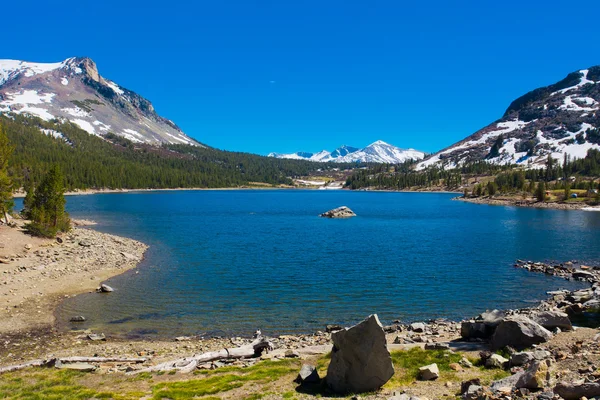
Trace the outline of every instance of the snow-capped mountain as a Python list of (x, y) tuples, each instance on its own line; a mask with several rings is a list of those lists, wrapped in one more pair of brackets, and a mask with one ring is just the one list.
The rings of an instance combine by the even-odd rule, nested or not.
[(497, 164), (514, 164), (535, 168), (543, 166), (549, 154), (557, 160), (562, 160), (565, 154), (572, 158), (584, 158), (589, 149), (600, 149), (600, 66), (596, 66), (571, 73), (564, 79), (555, 84), (533, 90), (512, 102), (501, 119), (482, 129), (463, 140), (429, 157), (417, 165), (417, 169), (421, 170), (431, 166), (439, 166), (449, 169), (469, 162), (482, 160)]
[(36, 63), (14, 60), (0, 60), (0, 113), (28, 114), (48, 121), (58, 119), (65, 122), (69, 121), (91, 134), (101, 136), (109, 132), (122, 136), (132, 141), (153, 144), (170, 143), (200, 145), (197, 141), (185, 135), (175, 123), (158, 115), (149, 101), (135, 93), (101, 76), (94, 62), (88, 58), (70, 58), (58, 63)]
[(412, 149), (402, 149), (379, 140), (362, 149), (343, 145), (331, 152), (325, 150), (315, 153), (300, 152), (288, 154), (272, 153), (268, 155), (270, 157), (305, 160), (320, 162), (355, 163), (358, 162), (381, 163), (395, 164), (404, 162), (408, 160), (419, 160), (425, 157), (425, 153)]

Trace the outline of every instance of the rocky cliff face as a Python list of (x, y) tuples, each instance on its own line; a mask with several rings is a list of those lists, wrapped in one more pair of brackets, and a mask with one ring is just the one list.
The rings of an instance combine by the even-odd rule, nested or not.
[(517, 99), (511, 103), (502, 118), (461, 141), (433, 155), (417, 165), (417, 169), (421, 170), (431, 166), (439, 166), (448, 169), (470, 162), (483, 160), (497, 164), (515, 164), (533, 168), (542, 166), (549, 155), (561, 161), (565, 154), (572, 158), (584, 158), (589, 149), (600, 149), (600, 65), (568, 74), (566, 78), (555, 84), (534, 90)]
[(71, 122), (91, 134), (101, 136), (111, 132), (135, 142), (154, 144), (166, 143), (200, 145), (197, 141), (185, 135), (175, 123), (158, 115), (149, 101), (132, 91), (124, 88), (101, 76), (94, 61), (88, 58), (71, 58), (59, 63), (35, 63), (13, 60), (0, 60), (0, 113), (28, 114), (47, 120), (57, 119)]

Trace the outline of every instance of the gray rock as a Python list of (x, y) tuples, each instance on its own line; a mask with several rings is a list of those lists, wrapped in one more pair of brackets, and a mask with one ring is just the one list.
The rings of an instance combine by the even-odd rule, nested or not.
[(525, 373), (524, 370), (510, 376), (494, 382), (491, 384), (490, 388), (494, 393), (500, 392), (504, 392), (507, 388), (511, 391), (517, 387), (517, 383)]
[(436, 363), (434, 363), (429, 365), (425, 366), (419, 368), (418, 379), (426, 381), (430, 380), (434, 380), (438, 378), (439, 376), (439, 369)]
[(425, 331), (425, 324), (417, 322), (418, 323), (414, 323), (410, 324), (410, 329), (414, 332), (421, 333)]
[(503, 319), (504, 319), (506, 315), (506, 311), (494, 310), (491, 311), (487, 311), (481, 314), (477, 321), (483, 322), (486, 326), (494, 328), (498, 326)]
[(96, 370), (97, 368), (96, 366), (88, 363), (63, 363), (57, 362), (55, 366), (56, 368), (63, 369), (73, 370), (83, 372), (91, 372)]
[(344, 329), (341, 325), (333, 324), (328, 324), (330, 325), (326, 325), (326, 332), (330, 333), (333, 332), (338, 331)]
[(567, 314), (563, 312), (559, 311), (545, 311), (532, 315), (532, 320), (536, 322), (546, 329), (550, 330), (558, 328), (569, 331), (573, 329), (571, 322)]
[(98, 334), (91, 333), (87, 335), (88, 339), (92, 340), (93, 341), (103, 341), (107, 339), (103, 333), (99, 334)]
[(522, 366), (534, 360), (533, 352), (519, 352), (511, 355), (510, 360), (510, 365), (513, 366)]
[(496, 329), (494, 334), (491, 339), (491, 347), (496, 350), (509, 346), (515, 349), (520, 350), (530, 347), (535, 344), (539, 344), (547, 341), (552, 337), (552, 333), (534, 321), (524, 316), (517, 315), (508, 317), (501, 322)]
[(285, 357), (288, 358), (299, 358), (300, 356), (299, 352), (295, 350), (290, 350), (292, 349), (285, 351)]
[(487, 338), (491, 335), (493, 331), (482, 322), (470, 321), (462, 321), (461, 324), (461, 337), (465, 339), (474, 339), (478, 338), (483, 339)]
[(459, 365), (460, 365), (465, 368), (472, 368), (473, 366), (473, 364), (465, 357), (461, 357), (463, 358), (459, 361)]
[(74, 316), (70, 318), (70, 322), (82, 322), (86, 321), (86, 318), (83, 316)]
[(524, 388), (534, 390), (540, 389), (545, 387), (545, 383), (550, 380), (549, 365), (548, 361), (534, 361), (530, 366), (520, 377), (516, 384), (516, 388)]
[(342, 206), (328, 211), (319, 215), (322, 217), (331, 218), (344, 218), (353, 217), (357, 215), (349, 208), (345, 206)]
[(595, 278), (594, 274), (590, 272), (582, 270), (575, 270), (572, 275), (574, 278), (583, 279), (591, 279)]
[(113, 288), (105, 284), (101, 284), (101, 285), (97, 290), (97, 292), (107, 293), (109, 292), (113, 292), (114, 290)]
[(554, 388), (554, 392), (559, 395), (566, 400), (575, 400), (579, 399), (583, 397), (590, 398), (597, 396), (600, 396), (600, 383), (596, 382), (592, 383), (574, 384), (576, 383), (569, 384), (564, 382), (559, 382)]
[(478, 385), (470, 385), (462, 395), (462, 398), (466, 400), (475, 400), (479, 399), (483, 392), (483, 387)]
[(388, 400), (420, 400), (420, 398), (419, 397), (411, 396), (405, 393), (401, 393), (401, 394), (394, 392), (392, 397), (388, 398)]
[(328, 386), (336, 393), (362, 393), (377, 390), (387, 382), (394, 374), (394, 370), (390, 354), (387, 348), (385, 333), (377, 316), (374, 314), (355, 326), (335, 332), (331, 335), (333, 343), (332, 355), (326, 378)]
[(306, 364), (303, 364), (301, 369), (295, 381), (300, 384), (307, 383), (316, 383), (320, 381), (320, 378), (315, 366)]
[(485, 362), (485, 366), (488, 368), (502, 368), (502, 369), (508, 364), (509, 360), (497, 354), (492, 354)]
[(450, 350), (450, 346), (449, 343), (445, 343), (438, 342), (434, 343), (429, 343), (425, 344), (425, 350)]

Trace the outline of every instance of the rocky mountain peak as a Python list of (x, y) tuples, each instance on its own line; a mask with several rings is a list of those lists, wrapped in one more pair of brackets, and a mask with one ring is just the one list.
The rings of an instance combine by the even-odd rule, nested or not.
[(58, 63), (37, 63), (15, 60), (0, 60), (0, 113), (28, 114), (46, 120), (58, 119), (62, 121), (69, 121), (91, 134), (102, 136), (110, 132), (124, 137), (132, 141), (153, 144), (169, 143), (199, 145), (199, 143), (185, 135), (175, 123), (158, 115), (150, 101), (131, 91), (100, 75), (96, 63), (88, 57), (73, 57)]

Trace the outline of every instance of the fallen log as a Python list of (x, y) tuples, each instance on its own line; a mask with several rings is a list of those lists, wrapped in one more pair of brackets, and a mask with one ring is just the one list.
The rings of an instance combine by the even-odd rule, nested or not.
[(25, 363), (9, 366), (4, 367), (0, 367), (0, 374), (17, 371), (23, 369), (31, 367), (48, 366), (52, 366), (56, 363), (56, 359), (49, 360), (33, 360)]
[(234, 348), (226, 348), (221, 350), (209, 352), (166, 362), (150, 367), (126, 373), (133, 375), (145, 372), (163, 372), (176, 371), (182, 373), (187, 373), (191, 372), (200, 364), (208, 362), (226, 359), (239, 359), (257, 357), (261, 355), (263, 351), (273, 349), (272, 343), (263, 337), (259, 337), (250, 344)]
[(0, 374), (16, 371), (30, 367), (53, 367), (57, 362), (64, 363), (106, 363), (110, 362), (131, 363), (142, 363), (148, 360), (145, 358), (135, 358), (113, 357), (88, 357), (75, 356), (71, 357), (54, 358), (43, 360), (39, 359), (20, 364), (3, 367), (0, 367)]
[(63, 363), (88, 362), (89, 363), (105, 363), (109, 362), (132, 363), (143, 363), (148, 360), (145, 358), (108, 357), (88, 357), (75, 356), (71, 357), (58, 358), (59, 361)]

